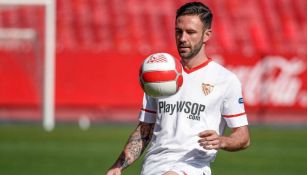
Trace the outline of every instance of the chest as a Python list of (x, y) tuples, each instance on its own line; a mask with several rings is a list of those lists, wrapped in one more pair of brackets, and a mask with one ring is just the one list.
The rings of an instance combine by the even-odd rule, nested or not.
[(225, 79), (212, 75), (207, 75), (203, 73), (200, 73), (191, 75), (189, 74), (183, 74), (184, 81), (182, 86), (178, 92), (174, 95), (167, 98), (159, 99), (157, 102), (158, 109), (158, 113), (163, 114), (172, 115), (178, 113), (182, 113), (191, 114), (194, 116), (199, 116), (204, 113), (208, 113), (208, 112), (220, 110), (222, 103), (223, 103), (225, 91), (227, 90), (227, 84)]

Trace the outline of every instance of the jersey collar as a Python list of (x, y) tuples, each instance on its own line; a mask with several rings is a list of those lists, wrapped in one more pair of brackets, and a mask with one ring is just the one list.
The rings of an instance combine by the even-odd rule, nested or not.
[(190, 69), (188, 69), (184, 67), (183, 68), (184, 71), (188, 74), (189, 74), (196, 71), (197, 70), (202, 68), (208, 65), (212, 60), (211, 58), (208, 58), (207, 61), (206, 61), (203, 63), (197, 66)]

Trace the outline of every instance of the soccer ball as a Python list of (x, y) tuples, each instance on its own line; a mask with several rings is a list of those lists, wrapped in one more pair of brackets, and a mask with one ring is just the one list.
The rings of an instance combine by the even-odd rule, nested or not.
[(157, 53), (151, 55), (144, 60), (142, 65), (140, 69), (139, 78), (141, 86), (145, 93), (150, 96), (156, 98), (161, 98), (170, 96), (176, 94), (181, 86), (183, 82), (182, 73), (182, 66), (178, 60), (171, 55), (167, 53)]

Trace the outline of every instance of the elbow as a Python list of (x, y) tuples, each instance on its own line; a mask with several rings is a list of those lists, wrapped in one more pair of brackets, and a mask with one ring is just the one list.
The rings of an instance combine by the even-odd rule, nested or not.
[(243, 140), (242, 149), (247, 149), (251, 144), (250, 133), (249, 135), (248, 129), (246, 133), (245, 131), (244, 137), (241, 138), (245, 138)]
[(251, 144), (250, 138), (249, 137), (243, 145), (242, 144), (242, 149), (247, 149)]

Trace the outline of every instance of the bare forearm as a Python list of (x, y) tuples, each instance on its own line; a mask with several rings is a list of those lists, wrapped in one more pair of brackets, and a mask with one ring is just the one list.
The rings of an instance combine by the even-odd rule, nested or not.
[(122, 169), (123, 169), (130, 165), (139, 158), (141, 154), (145, 149), (147, 145), (142, 143), (142, 139), (141, 136), (138, 135), (138, 133), (134, 133), (129, 139), (123, 151), (117, 161), (116, 164), (118, 166)]
[(199, 142), (200, 146), (207, 150), (217, 149), (215, 150), (222, 149), (228, 151), (238, 151), (244, 149), (248, 147), (250, 143), (249, 131), (247, 126), (241, 126), (243, 127), (233, 128), (231, 134), (228, 136), (222, 136), (218, 135), (216, 131), (212, 130), (206, 130), (198, 134), (200, 138), (198, 142)]
[(220, 145), (221, 149), (228, 151), (237, 151), (242, 150), (246, 148), (250, 145), (250, 140), (247, 127), (246, 127), (238, 129), (235, 133), (234, 131), (230, 136), (221, 136), (220, 139)]
[(249, 145), (249, 141), (244, 141), (235, 139), (230, 137), (223, 136), (220, 138), (221, 142), (221, 149), (228, 151), (237, 151), (242, 150), (248, 147)]
[(128, 140), (126, 145), (125, 145), (124, 149), (119, 157), (115, 163), (112, 167), (123, 169), (130, 165), (139, 158), (144, 150), (145, 150), (147, 146), (150, 141), (152, 134), (153, 124), (148, 124), (140, 123), (136, 129), (132, 134)]

